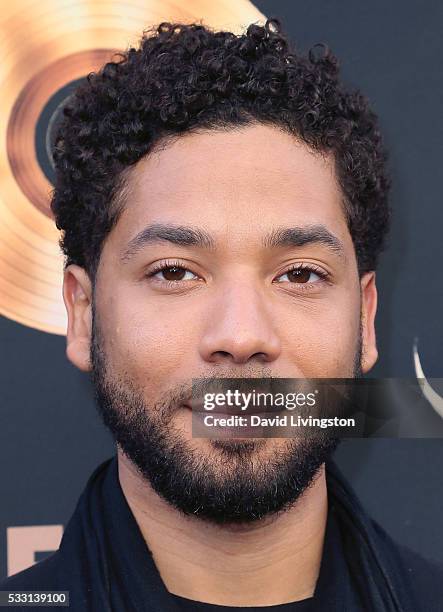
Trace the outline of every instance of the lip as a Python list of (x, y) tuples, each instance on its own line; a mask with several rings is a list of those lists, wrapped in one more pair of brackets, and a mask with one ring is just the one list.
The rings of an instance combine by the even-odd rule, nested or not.
[(200, 403), (192, 404), (190, 402), (183, 404), (183, 407), (191, 411), (191, 412), (209, 414), (224, 416), (227, 416), (239, 414), (244, 414), (244, 411), (240, 411), (234, 407), (226, 407), (226, 409), (212, 410), (205, 409), (203, 404)]
[(229, 416), (244, 416), (248, 417), (252, 415), (257, 415), (262, 417), (267, 416), (271, 417), (284, 411), (282, 409), (271, 409), (264, 407), (266, 406), (260, 407), (255, 406), (253, 409), (241, 410), (237, 407), (234, 406), (220, 407), (217, 410), (213, 409), (209, 410), (204, 408), (203, 404), (200, 403), (192, 405), (190, 401), (181, 405), (182, 407), (197, 414), (213, 415), (215, 417), (219, 417), (221, 418)]
[[(236, 413), (219, 412), (204, 410), (200, 411), (195, 411), (196, 413), (192, 415), (192, 437), (222, 440), (238, 440), (263, 439), (264, 436), (262, 435), (263, 427), (259, 426), (242, 425), (234, 424), (227, 426), (215, 423), (210, 427), (203, 423), (206, 416), (212, 416), (217, 420), (218, 418), (225, 419), (236, 415), (243, 416), (247, 416), (244, 412), (240, 415)], [(184, 407), (191, 410), (190, 405)]]

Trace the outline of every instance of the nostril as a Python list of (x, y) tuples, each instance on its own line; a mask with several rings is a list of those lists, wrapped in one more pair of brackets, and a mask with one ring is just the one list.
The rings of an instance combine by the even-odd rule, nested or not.
[(264, 352), (258, 352), (242, 356), (234, 354), (230, 352), (226, 351), (216, 351), (212, 353), (212, 360), (219, 360), (228, 358), (235, 363), (243, 364), (248, 362), (252, 360), (260, 363), (267, 362), (270, 360), (268, 355)]

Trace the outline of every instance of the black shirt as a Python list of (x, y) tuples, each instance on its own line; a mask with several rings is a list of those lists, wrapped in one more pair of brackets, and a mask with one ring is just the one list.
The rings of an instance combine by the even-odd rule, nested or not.
[[(0, 590), (62, 590), (70, 592), (70, 608), (56, 608), (73, 612), (177, 612), (189, 610), (200, 612), (234, 612), (243, 608), (218, 606), (187, 600), (167, 591), (119, 484), (117, 460), (115, 456), (99, 466), (91, 476), (64, 533), (59, 550), (48, 558), (0, 583)], [(353, 492), (332, 461), (327, 466), (328, 514), (322, 560), (314, 597), (302, 601), (276, 606), (248, 608), (242, 610), (269, 612), (325, 612), (366, 610), (372, 612), (443, 612), (443, 568), (394, 542), (381, 527), (365, 514)], [(22, 611), (33, 609), (23, 606)]]
[(246, 609), (249, 612), (310, 612), (315, 609), (313, 606), (313, 598), (310, 598), (291, 603), (270, 606), (252, 607), (239, 607), (216, 605), (193, 601), (174, 595), (172, 595), (174, 601), (178, 606), (179, 610), (185, 612), (245, 612)]

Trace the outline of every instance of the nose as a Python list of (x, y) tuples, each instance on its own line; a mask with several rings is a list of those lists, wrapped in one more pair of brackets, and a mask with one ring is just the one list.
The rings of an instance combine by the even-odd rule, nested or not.
[(200, 355), (208, 363), (227, 363), (244, 364), (249, 362), (264, 363), (275, 361), (281, 353), (281, 343), (273, 324), (271, 311), (262, 292), (251, 284), (243, 282), (234, 287), (224, 288), (214, 299), (214, 305), (210, 310), (200, 345)]

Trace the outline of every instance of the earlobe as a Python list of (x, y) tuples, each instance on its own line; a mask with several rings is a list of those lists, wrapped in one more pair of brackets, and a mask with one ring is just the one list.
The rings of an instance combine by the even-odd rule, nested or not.
[(378, 352), (376, 342), (375, 323), (375, 319), (377, 307), (377, 291), (375, 279), (375, 272), (364, 273), (360, 281), (361, 289), (361, 309), (362, 331), (362, 359), (361, 366), (363, 374), (367, 372), (374, 366), (378, 358)]
[(91, 371), (90, 356), (91, 337), (92, 327), (92, 285), (89, 277), (85, 270), (79, 266), (72, 264), (67, 266), (64, 273), (63, 290), (63, 296), (68, 318), (67, 335), (67, 344), (66, 353), (69, 360), (82, 371)]

